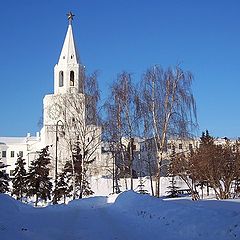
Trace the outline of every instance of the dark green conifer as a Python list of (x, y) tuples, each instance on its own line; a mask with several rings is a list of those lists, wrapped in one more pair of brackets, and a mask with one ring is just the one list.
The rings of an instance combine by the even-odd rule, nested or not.
[(48, 151), (48, 146), (44, 147), (39, 154), (39, 157), (35, 160), (31, 162), (31, 166), (30, 166), (28, 175), (27, 179), (28, 185), (28, 194), (26, 195), (30, 196), (28, 197), (35, 196), (35, 206), (37, 206), (39, 199), (46, 201), (51, 199), (51, 195), (52, 187), (51, 179), (49, 176), (49, 171), (50, 171), (49, 167), (50, 161), (50, 157)]
[(4, 193), (9, 191), (9, 178), (4, 169), (5, 168), (8, 166), (4, 164), (0, 161), (0, 193)]
[(63, 202), (66, 203), (66, 197), (70, 197), (71, 196), (72, 188), (69, 183), (71, 178), (69, 172), (67, 172), (65, 168), (64, 168), (62, 173), (59, 176), (57, 180), (57, 186), (55, 186), (55, 188), (53, 192), (53, 203), (56, 204), (63, 199)]
[(17, 199), (22, 201), (22, 199), (27, 193), (27, 173), (25, 167), (26, 164), (25, 161), (22, 156), (18, 155), (18, 158), (16, 163), (14, 164), (16, 165), (15, 169), (13, 173), (14, 176), (12, 180), (12, 195), (15, 195)]

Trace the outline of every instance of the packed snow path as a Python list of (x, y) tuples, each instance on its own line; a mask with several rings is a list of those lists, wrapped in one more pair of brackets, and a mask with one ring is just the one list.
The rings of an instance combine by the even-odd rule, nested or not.
[(167, 201), (137, 194), (132, 192), (127, 192), (119, 195), (115, 202), (106, 197), (95, 197), (87, 199), (73, 201), (66, 205), (58, 205), (41, 208), (36, 208), (20, 203), (6, 195), (0, 195), (0, 240), (118, 240), (160, 239), (164, 240), (201, 239), (223, 240), (234, 239), (240, 239), (240, 203), (237, 201), (201, 201), (195, 202), (188, 200), (169, 200)]

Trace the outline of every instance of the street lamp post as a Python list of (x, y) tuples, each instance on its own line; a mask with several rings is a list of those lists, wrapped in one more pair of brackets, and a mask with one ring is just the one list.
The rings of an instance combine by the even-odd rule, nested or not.
[(62, 121), (63, 120), (58, 120), (56, 124), (56, 134), (55, 141), (56, 139), (55, 148), (55, 190), (57, 187), (57, 178), (58, 170), (57, 172), (58, 162), (58, 127), (60, 122), (62, 127), (64, 125)]

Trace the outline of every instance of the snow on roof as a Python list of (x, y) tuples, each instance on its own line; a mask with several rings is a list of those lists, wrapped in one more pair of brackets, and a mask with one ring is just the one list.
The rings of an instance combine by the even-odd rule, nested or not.
[(0, 144), (26, 144), (28, 140), (29, 141), (38, 141), (39, 138), (34, 136), (30, 137), (0, 137)]

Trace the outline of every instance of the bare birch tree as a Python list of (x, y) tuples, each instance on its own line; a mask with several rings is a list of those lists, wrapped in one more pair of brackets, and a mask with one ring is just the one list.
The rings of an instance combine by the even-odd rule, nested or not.
[(133, 140), (136, 135), (137, 131), (137, 127), (138, 121), (136, 111), (137, 107), (136, 102), (136, 90), (132, 82), (131, 74), (124, 72), (119, 74), (115, 82), (112, 84), (110, 96), (105, 106), (107, 110), (108, 118), (108, 128), (115, 129), (115, 132), (112, 132), (114, 140), (116, 143), (115, 145), (121, 154), (121, 158), (123, 163), (123, 170), (125, 175), (128, 170), (131, 178), (131, 184), (130, 188), (133, 189)]
[(112, 174), (113, 184), (113, 193), (118, 193), (120, 192), (119, 183), (118, 183), (120, 168), (117, 159), (121, 152), (121, 148), (120, 144), (121, 140), (121, 133), (119, 129), (119, 125), (117, 124), (116, 123), (117, 115), (117, 110), (111, 100), (110, 99), (105, 102), (104, 107), (105, 113), (106, 111), (103, 127), (103, 141), (108, 144), (107, 145), (107, 151), (110, 151), (112, 160), (112, 167), (113, 168), (108, 171)]
[(147, 70), (142, 80), (140, 89), (142, 112), (144, 116), (144, 125), (148, 127), (152, 131), (151, 134), (155, 141), (155, 146), (157, 153), (157, 160), (158, 164), (156, 178), (156, 191), (155, 196), (160, 197), (160, 178), (164, 152), (168, 137), (186, 137), (190, 134), (196, 124), (196, 108), (191, 86), (193, 77), (190, 72), (185, 72), (180, 68), (178, 66), (174, 68), (169, 68), (165, 70), (158, 66), (155, 66)]

